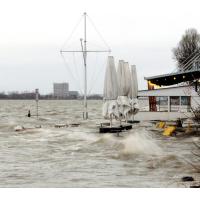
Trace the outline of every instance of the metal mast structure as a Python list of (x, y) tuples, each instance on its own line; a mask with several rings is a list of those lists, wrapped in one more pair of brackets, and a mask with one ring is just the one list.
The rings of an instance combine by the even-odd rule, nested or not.
[(66, 52), (71, 53), (69, 52), (75, 53), (82, 52), (83, 56), (84, 66), (84, 104), (83, 119), (87, 120), (88, 119), (88, 115), (87, 98), (87, 53), (96, 52), (96, 53), (99, 52), (99, 53), (102, 52), (111, 52), (111, 50), (110, 49), (106, 50), (88, 50), (87, 47), (87, 14), (85, 11), (83, 15), (84, 19), (84, 39), (81, 38), (80, 40), (82, 49), (82, 51), (73, 51), (61, 50), (60, 53)]
[(35, 89), (35, 93), (36, 107), (36, 114), (38, 120), (38, 108), (39, 94), (39, 89)]

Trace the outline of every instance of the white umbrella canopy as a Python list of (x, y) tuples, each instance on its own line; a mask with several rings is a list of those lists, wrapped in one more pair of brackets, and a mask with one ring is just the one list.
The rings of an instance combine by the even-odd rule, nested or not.
[(128, 96), (128, 94), (130, 90), (130, 78), (131, 80), (129, 66), (128, 62), (124, 62), (123, 60), (119, 60), (118, 69), (117, 68), (117, 73), (119, 88), (119, 96)]
[(116, 70), (113, 56), (108, 56), (107, 65), (105, 74), (104, 85), (104, 91), (103, 95), (104, 99), (103, 110), (102, 115), (103, 113), (104, 118), (109, 119), (110, 119), (113, 117), (118, 118), (119, 116), (118, 106), (117, 102), (118, 92), (118, 83)]
[(135, 65), (131, 65), (131, 73), (130, 77), (131, 85), (129, 93), (129, 97), (132, 98), (130, 99), (137, 98), (138, 94), (138, 85), (137, 76), (136, 67)]
[(128, 62), (124, 62), (123, 60), (119, 60), (118, 68), (117, 73), (118, 77), (119, 91), (119, 95), (117, 101), (119, 106), (120, 118), (125, 118), (127, 117), (127, 113), (130, 111), (131, 107), (130, 102), (128, 96), (130, 89), (130, 85), (131, 79), (129, 66)]
[(118, 95), (118, 83), (116, 70), (114, 61), (114, 57), (112, 56), (108, 56), (106, 72), (105, 71), (104, 86), (104, 91), (103, 95), (105, 100), (113, 100), (117, 99)]
[(135, 65), (131, 65), (131, 85), (129, 93), (128, 97), (129, 96), (131, 100), (130, 101), (131, 105), (131, 109), (128, 114), (130, 116), (128, 117), (135, 115), (139, 110), (139, 106), (137, 98), (138, 94), (138, 85), (137, 76), (136, 67)]

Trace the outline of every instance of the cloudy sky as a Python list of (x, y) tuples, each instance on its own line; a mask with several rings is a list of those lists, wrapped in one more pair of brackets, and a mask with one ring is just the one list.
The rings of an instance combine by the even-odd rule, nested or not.
[[(17, 91), (33, 90), (38, 87), (42, 93), (48, 93), (52, 92), (52, 86), (53, 82), (70, 82), (70, 90), (78, 89), (77, 82), (81, 75), (81, 69), (79, 76), (74, 73), (75, 79), (72, 78), (60, 55), (59, 50), (71, 33), (74, 27), (81, 17), (82, 13), (86, 11), (110, 47), (113, 55), (117, 64), (118, 59), (128, 60), (130, 64), (136, 64), (138, 73), (139, 85), (140, 89), (146, 89), (146, 83), (143, 76), (148, 76), (171, 72), (175, 69), (176, 65), (172, 58), (172, 54), (171, 49), (176, 46), (182, 35), (187, 28), (195, 28), (200, 32), (200, 14), (199, 9), (200, 5), (199, 0), (129, 0), (85, 0), (5, 0), (0, 1), (0, 91)], [(89, 73), (95, 80), (89, 80), (89, 88), (96, 83), (91, 93), (100, 93), (103, 87), (103, 68), (105, 68), (105, 57), (101, 56), (95, 61), (97, 54), (89, 56), (88, 59), (94, 60), (91, 69), (94, 71)], [(95, 33), (88, 34), (88, 42), (95, 42)], [(78, 62), (78, 58), (73, 55), (70, 59), (76, 60), (78, 67), (83, 67)], [(80, 34), (78, 37), (73, 39), (79, 42)], [(99, 44), (97, 38), (95, 45)], [(79, 30), (81, 35), (82, 25)], [(99, 79), (97, 82), (96, 75)], [(71, 69), (73, 67), (70, 63)]]

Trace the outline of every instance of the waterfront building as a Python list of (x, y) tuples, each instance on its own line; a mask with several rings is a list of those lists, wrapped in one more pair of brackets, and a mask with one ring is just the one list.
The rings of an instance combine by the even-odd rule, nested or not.
[(200, 88), (199, 84), (200, 76), (200, 69), (195, 69), (197, 70), (191, 69), (193, 70), (183, 72), (179, 71), (179, 72), (150, 77), (146, 77), (148, 85), (148, 90), (143, 90), (138, 92), (138, 98), (140, 106), (140, 112), (136, 115), (135, 119), (140, 120), (176, 120), (179, 118), (183, 119), (184, 118), (189, 118), (193, 116), (192, 110), (200, 106)]

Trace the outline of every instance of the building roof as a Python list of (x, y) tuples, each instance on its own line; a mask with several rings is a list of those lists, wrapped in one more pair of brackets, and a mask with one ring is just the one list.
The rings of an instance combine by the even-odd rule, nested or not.
[(200, 79), (200, 70), (191, 70), (193, 71), (179, 72), (173, 73), (161, 75), (149, 77), (145, 77), (144, 79), (149, 81), (154, 84), (161, 86), (166, 86), (178, 84), (182, 82), (193, 81), (199, 79)]
[(197, 93), (194, 88), (187, 85), (185, 86), (168, 87), (166, 88), (160, 88), (152, 90), (142, 90), (138, 91), (138, 96), (141, 97), (157, 96), (161, 97), (166, 96), (188, 96), (199, 97), (199, 95)]

